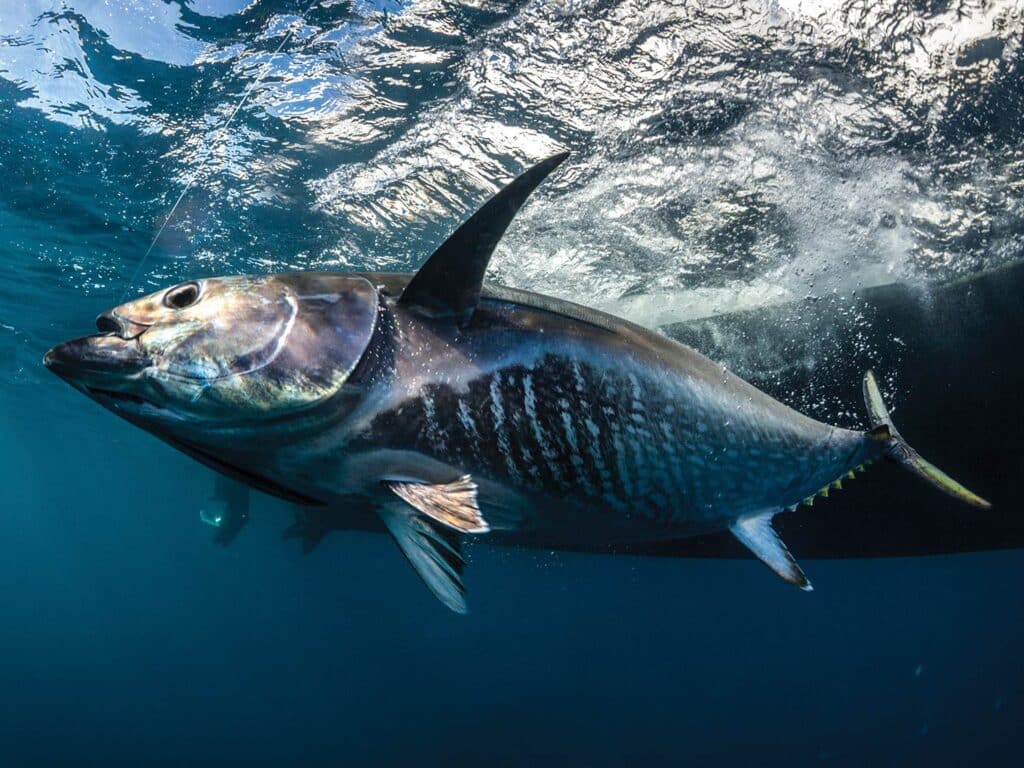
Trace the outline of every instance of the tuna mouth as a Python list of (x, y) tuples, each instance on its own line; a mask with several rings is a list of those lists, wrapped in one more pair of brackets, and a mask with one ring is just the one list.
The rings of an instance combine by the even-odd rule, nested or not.
[(43, 359), (44, 365), (54, 373), (71, 383), (111, 391), (115, 388), (103, 385), (119, 382), (138, 374), (151, 364), (135, 340), (125, 340), (110, 334), (102, 334), (79, 338), (61, 344), (48, 351)]
[(147, 405), (162, 410), (163, 406), (132, 393), (101, 388), (86, 385), (85, 390), (91, 396), (97, 399), (104, 399), (131, 403), (138, 406), (142, 406)]
[(76, 339), (57, 346), (46, 353), (43, 361), (47, 368), (74, 387), (105, 406), (130, 412), (139, 411), (147, 406), (164, 411), (164, 407), (138, 392), (143, 389), (141, 376), (151, 363), (135, 341), (122, 339), (109, 333)]

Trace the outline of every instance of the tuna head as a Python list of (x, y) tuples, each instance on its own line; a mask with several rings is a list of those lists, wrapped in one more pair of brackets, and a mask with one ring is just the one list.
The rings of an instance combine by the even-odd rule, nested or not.
[(48, 368), (104, 406), (136, 424), (164, 436), (200, 443), (204, 431), (225, 433), (255, 422), (259, 424), (306, 410), (339, 394), (370, 342), (379, 310), (376, 288), (362, 277), (325, 273), (299, 273), (272, 276), (230, 277), (190, 281), (116, 307), (96, 318), (99, 333), (70, 341), (51, 349), (43, 359)]

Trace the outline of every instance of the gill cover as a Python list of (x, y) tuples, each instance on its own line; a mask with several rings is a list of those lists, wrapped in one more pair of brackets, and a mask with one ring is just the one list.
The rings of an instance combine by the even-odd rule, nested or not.
[(371, 340), (376, 326), (379, 309), (378, 291), (366, 278), (336, 273), (289, 273), (278, 278), (290, 291), (296, 302), (297, 310), (290, 337), (281, 354), (281, 371), (290, 371), (294, 380), (325, 388), (331, 395), (346, 381), (361, 359)]
[[(378, 311), (378, 292), (364, 277), (327, 273), (289, 273), (275, 276), (218, 278), (199, 282), (199, 294), (192, 304), (168, 314), (167, 303), (182, 286), (116, 309), (133, 322), (149, 326), (140, 339), (151, 355), (167, 390), (180, 386), (193, 391), (192, 400), (196, 409), (228, 407), (233, 414), (276, 415), (315, 403), (337, 393), (359, 361), (373, 334)], [(157, 301), (165, 305), (161, 312), (153, 305)]]

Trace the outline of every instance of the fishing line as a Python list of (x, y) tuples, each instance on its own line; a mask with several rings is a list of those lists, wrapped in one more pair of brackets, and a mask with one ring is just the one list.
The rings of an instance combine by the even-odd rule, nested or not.
[[(142, 270), (155, 246), (183, 199), (192, 187), (203, 170), (213, 151), (213, 142), (209, 147), (178, 196), (170, 211), (159, 228), (120, 296), (118, 303), (123, 303)], [(270, 69), (277, 55), (292, 36), (294, 30), (293, 26), (287, 33), (272, 54), (268, 62), (255, 80), (249, 84), (239, 101), (224, 124), (216, 130), (218, 134), (226, 130), (230, 125), (255, 88), (260, 84)]]

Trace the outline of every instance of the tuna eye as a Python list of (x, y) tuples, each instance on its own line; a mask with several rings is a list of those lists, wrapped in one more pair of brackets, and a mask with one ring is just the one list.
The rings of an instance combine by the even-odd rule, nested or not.
[(175, 309), (184, 309), (193, 304), (197, 301), (200, 292), (199, 285), (193, 281), (170, 289), (164, 295), (163, 302), (168, 308)]

